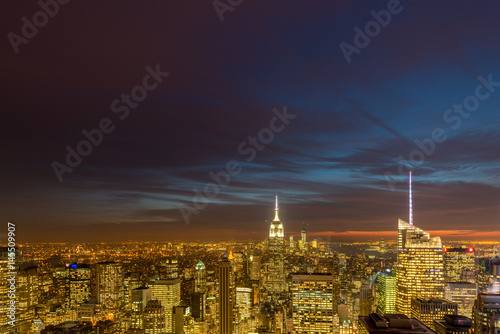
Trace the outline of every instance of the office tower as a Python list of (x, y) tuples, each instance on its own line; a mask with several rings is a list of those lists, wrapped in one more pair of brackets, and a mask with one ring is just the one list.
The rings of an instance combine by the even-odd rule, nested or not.
[(195, 267), (195, 287), (194, 292), (197, 293), (205, 293), (206, 291), (206, 283), (207, 275), (205, 265), (201, 260)]
[(334, 317), (333, 310), (334, 297), (333, 290), (333, 278), (332, 274), (313, 274), (309, 275), (295, 274), (292, 277), (292, 301), (293, 327), (294, 333), (333, 333), (337, 328), (333, 321)]
[(174, 329), (173, 333), (178, 334), (194, 334), (195, 326), (193, 318), (191, 315), (190, 308), (185, 305), (174, 306), (174, 312), (173, 310), (174, 318)]
[(411, 307), (412, 316), (420, 321), (426, 325), (430, 328), (433, 328), (433, 320), (440, 320), (444, 318), (444, 315), (457, 315), (458, 311), (458, 305), (448, 300), (440, 298), (434, 298), (424, 299), (413, 297)]
[(218, 312), (219, 334), (231, 334), (233, 330), (233, 307), (235, 302), (234, 279), (232, 265), (228, 258), (224, 258), (219, 261), (217, 269), (218, 288), (217, 301)]
[(253, 280), (258, 280), (260, 279), (261, 263), (261, 259), (259, 255), (253, 255), (250, 260), (250, 268), (251, 266), (250, 275), (250, 279)]
[(8, 280), (13, 276), (8, 273), (15, 270), (9, 267), (9, 256), (8, 247), (0, 247), (0, 332), (5, 333), (14, 333), (15, 327), (11, 326), (8, 322), (12, 320), (8, 316), (10, 312), (8, 308), (10, 304), (9, 291), (10, 283)]
[(180, 279), (174, 279), (154, 279), (150, 281), (150, 286), (152, 294), (152, 299), (160, 301), (161, 305), (164, 309), (164, 315), (165, 321), (164, 321), (166, 333), (171, 333), (173, 330), (173, 310), (174, 306), (178, 306), (180, 304), (181, 292), (181, 283)]
[(269, 255), (268, 278), (266, 284), (267, 290), (271, 293), (279, 293), (287, 290), (286, 286), (284, 268), (284, 230), (283, 225), (278, 216), (278, 197), (276, 196), (275, 216), (270, 226), (269, 239)]
[(204, 321), (206, 316), (205, 314), (206, 302), (206, 297), (205, 293), (194, 293), (191, 299), (191, 310), (193, 318), (200, 321)]
[(102, 263), (97, 263), (96, 268), (97, 302), (103, 306), (106, 311), (114, 317), (118, 314), (122, 306), (123, 294), (123, 276), (121, 264), (114, 262), (100, 262)]
[(301, 239), (302, 249), (301, 247), (302, 252), (305, 252), (307, 249), (307, 242), (306, 231), (307, 230), (303, 229), (301, 231)]
[[(443, 251), (445, 281), (450, 282), (461, 282), (466, 281), (468, 272), (475, 272), (475, 249), (471, 247), (465, 248), (444, 248)], [(475, 281), (474, 277), (472, 277), (471, 283), (474, 283)]]
[(157, 300), (150, 300), (147, 304), (144, 310), (144, 330), (145, 334), (164, 334), (171, 333), (174, 331), (171, 329), (166, 331), (166, 321), (165, 310), (161, 303), (161, 301)]
[(65, 286), (66, 292), (66, 307), (69, 309), (74, 309), (82, 303), (86, 302), (90, 297), (91, 268), (87, 265), (81, 264), (68, 264), (66, 267), (67, 274), (66, 275), (66, 282)]
[(368, 316), (360, 316), (358, 322), (358, 334), (368, 334), (372, 333), (377, 334), (390, 333), (397, 334), (401, 333), (408, 334), (414, 333), (417, 334), (430, 334), (435, 332), (418, 320), (413, 318), (409, 318), (405, 315), (401, 314), (387, 314), (383, 317), (376, 313), (373, 313)]
[(467, 334), (471, 333), (472, 321), (470, 318), (458, 315), (458, 316), (449, 315), (445, 315), (443, 320), (434, 320), (434, 327), (433, 327), (437, 334)]
[(132, 296), (131, 323), (131, 327), (140, 329), (144, 328), (143, 326), (144, 314), (144, 310), (147, 304), (152, 298), (152, 293), (150, 288), (144, 287), (140, 287), (132, 290)]
[(295, 244), (293, 235), (290, 235), (289, 244), (290, 249), (294, 249), (295, 248)]
[(381, 253), (385, 253), (386, 249), (386, 243), (384, 239), (382, 238), (379, 242), (379, 250)]
[(416, 297), (427, 298), (436, 297), (440, 298), (444, 297), (443, 257), (440, 237), (435, 237), (431, 238), (427, 232), (417, 227), (411, 225), (400, 219), (399, 222), (398, 243), (400, 248), (398, 250), (397, 289), (396, 296), (397, 312), (410, 315), (411, 298)]
[(496, 293), (480, 293), (477, 297), (474, 307), (473, 312), (473, 329), (475, 334), (484, 333), (493, 333), (495, 334), (500, 333), (500, 294)]
[(246, 274), (245, 268), (246, 258), (245, 254), (241, 252), (234, 252), (232, 261), (233, 269), (235, 275), (235, 279), (238, 280), (242, 278), (245, 278)]
[(371, 281), (367, 281), (369, 282), (362, 284), (360, 289), (359, 308), (359, 315), (362, 315), (367, 316), (373, 312), (373, 307), (374, 301), (371, 283)]
[(458, 304), (458, 315), (467, 317), (472, 318), (472, 313), (476, 297), (478, 293), (477, 283), (461, 282), (450, 282), (445, 284), (445, 298), (457, 304)]
[(494, 293), (500, 293), (500, 257), (493, 257), (491, 258), (486, 258), (481, 261), (480, 269), (477, 282), (479, 291), (483, 292)]
[(163, 278), (169, 279), (178, 278), (178, 271), (179, 273), (178, 264), (178, 260), (174, 258), (170, 258), (160, 263), (161, 271)]
[(377, 299), (378, 303), (377, 308), (377, 313), (381, 315), (390, 314), (396, 313), (396, 276), (391, 273), (381, 273), (377, 279)]
[(238, 309), (238, 313), (240, 317), (239, 321), (250, 318), (252, 305), (252, 289), (246, 286), (236, 286), (236, 306)]
[(29, 266), (25, 267), (21, 267), (16, 278), (16, 294), (18, 307), (18, 311), (16, 321), (23, 320), (32, 321), (35, 315), (35, 309), (38, 303), (39, 279), (36, 266)]
[(180, 334), (184, 334), (184, 318), (186, 315), (186, 306), (180, 305), (179, 306), (175, 306), (173, 312), (173, 329), (174, 329), (173, 333)]
[(413, 297), (426, 298), (444, 298), (444, 270), (442, 244), (439, 237), (430, 237), (429, 233), (413, 225), (413, 218), (411, 198), (411, 172), (410, 174), (410, 224), (401, 219), (398, 222), (398, 237), (397, 270), (396, 309), (400, 313), (411, 316), (411, 301)]
[(140, 275), (141, 277), (140, 273), (136, 272), (129, 272), (124, 275), (124, 305), (127, 312), (131, 312), (132, 308), (132, 291), (137, 288), (141, 287), (143, 285)]

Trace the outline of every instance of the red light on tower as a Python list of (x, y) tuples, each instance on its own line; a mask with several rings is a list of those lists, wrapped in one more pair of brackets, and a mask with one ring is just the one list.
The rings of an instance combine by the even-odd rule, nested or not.
[(473, 251), (474, 253), (474, 248), (471, 247), (467, 250), (472, 253)]
[(447, 252), (449, 250), (446, 248), (444, 248), (444, 251)]

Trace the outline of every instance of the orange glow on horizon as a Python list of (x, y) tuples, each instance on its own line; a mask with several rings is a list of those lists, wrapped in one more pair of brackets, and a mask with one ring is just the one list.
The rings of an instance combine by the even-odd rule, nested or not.
[[(500, 231), (489, 231), (487, 232), (471, 230), (426, 230), (430, 233), (431, 237), (439, 236), (443, 239), (450, 240), (474, 240), (478, 241), (485, 240), (495, 240), (500, 239)], [(311, 236), (340, 238), (357, 239), (378, 239), (382, 238), (395, 239), (397, 238), (397, 231), (345, 231), (341, 232), (331, 231), (326, 231), (322, 232), (311, 232), (307, 234)]]

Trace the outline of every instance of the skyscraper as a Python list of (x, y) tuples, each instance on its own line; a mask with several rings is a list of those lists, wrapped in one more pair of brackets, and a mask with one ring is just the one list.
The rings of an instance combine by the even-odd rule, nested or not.
[(131, 327), (133, 328), (144, 329), (144, 310), (147, 304), (152, 298), (151, 289), (144, 287), (140, 287), (132, 290), (132, 299), (131, 322)]
[(302, 252), (305, 252), (307, 249), (307, 242), (306, 231), (307, 230), (303, 229), (301, 231), (301, 236)]
[(114, 262), (101, 262), (96, 264), (97, 292), (97, 302), (102, 305), (107, 312), (114, 317), (115, 317), (120, 310), (122, 305), (123, 295), (123, 276), (121, 264)]
[(411, 190), (411, 172), (410, 175), (410, 224), (401, 219), (398, 222), (398, 241), (397, 264), (397, 276), (396, 307), (398, 312), (411, 317), (411, 301), (413, 297), (424, 298), (444, 298), (444, 270), (442, 244), (439, 237), (430, 237), (429, 233), (413, 225), (412, 201)]
[(205, 265), (201, 260), (195, 267), (195, 287), (194, 292), (197, 293), (202, 293), (206, 292), (206, 275), (207, 277)]
[(475, 300), (477, 296), (478, 290), (476, 283), (464, 282), (450, 282), (445, 284), (445, 298), (449, 300), (458, 304), (458, 315), (467, 317), (472, 318), (472, 312), (474, 305)]
[(174, 330), (166, 331), (165, 326), (166, 319), (165, 312), (164, 308), (159, 300), (150, 300), (147, 304), (144, 310), (144, 330), (145, 334), (161, 334), (172, 333)]
[(333, 283), (333, 276), (330, 274), (294, 274), (292, 277), (292, 299), (293, 327), (294, 333), (335, 333), (333, 307), (334, 302)]
[(218, 312), (219, 334), (231, 334), (233, 327), (233, 307), (235, 303), (235, 288), (233, 276), (233, 271), (230, 260), (226, 258), (219, 261), (217, 269), (218, 289), (217, 300)]
[(166, 334), (173, 331), (173, 310), (174, 306), (178, 306), (180, 304), (181, 292), (181, 281), (177, 277), (172, 279), (154, 279), (150, 281), (150, 286), (152, 294), (152, 299), (161, 301), (161, 305), (164, 309), (165, 323), (164, 321)]
[(250, 279), (253, 280), (258, 280), (260, 279), (261, 263), (261, 257), (258, 255), (253, 255), (250, 260), (250, 268), (251, 266), (250, 273)]
[(469, 273), (469, 272), (474, 273), (475, 269), (475, 249), (471, 247), (462, 248), (444, 248), (444, 258), (445, 280), (448, 282), (458, 282), (469, 281), (473, 284), (475, 281), (473, 274), (471, 279), (467, 279), (470, 275), (464, 274), (464, 272)]
[(377, 313), (381, 315), (390, 314), (396, 313), (396, 276), (388, 273), (381, 273), (377, 279), (377, 299), (378, 303), (377, 308)]
[(500, 294), (496, 293), (480, 293), (477, 297), (474, 307), (473, 314), (473, 329), (475, 334), (483, 333), (494, 334), (500, 333)]
[(286, 286), (284, 268), (284, 231), (283, 224), (280, 220), (278, 214), (278, 198), (276, 195), (275, 216), (270, 226), (269, 239), (269, 264), (268, 279), (266, 283), (266, 287), (270, 293), (279, 293), (287, 290)]
[(8, 273), (10, 272), (9, 266), (8, 247), (0, 247), (0, 330), (5, 333), (14, 332), (15, 328), (7, 323), (12, 320), (8, 317), (9, 311), (8, 307), (10, 306), (9, 299), (9, 290), (10, 282), (7, 280), (11, 277)]
[(67, 273), (66, 276), (66, 282), (65, 286), (66, 292), (66, 305), (68, 309), (73, 309), (90, 298), (90, 291), (91, 271), (89, 265), (77, 264), (69, 264), (66, 268)]

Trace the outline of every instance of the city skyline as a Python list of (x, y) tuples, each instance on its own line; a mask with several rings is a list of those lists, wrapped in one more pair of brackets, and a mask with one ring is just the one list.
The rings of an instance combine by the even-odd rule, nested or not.
[[(414, 224), (445, 240), (500, 240), (500, 182), (498, 146), (500, 142), (500, 73), (497, 20), (498, 3), (400, 1), (293, 3), (280, 0), (267, 4), (244, 2), (225, 10), (217, 7), (218, 1), (126, 3), (45, 2), (4, 4), (4, 11), (10, 13), (1, 25), (4, 37), (2, 81), (4, 119), (0, 126), (2, 149), (0, 209), (2, 220), (16, 222), (16, 242), (67, 242), (172, 241), (264, 239), (273, 215), (272, 202), (277, 191), (280, 197), (280, 216), (285, 228), (285, 240), (305, 228), (310, 236), (340, 241), (396, 239), (397, 218), (408, 219), (408, 172), (412, 168)], [(0, 244), (6, 243), (6, 231), (0, 231)]]

